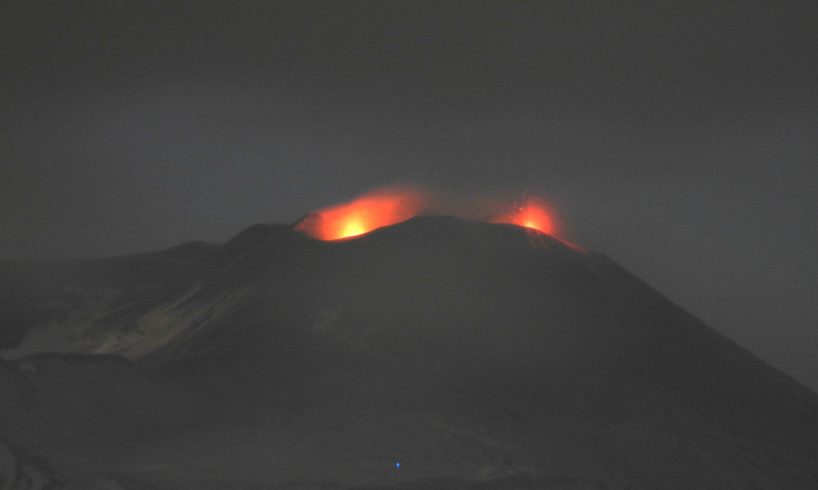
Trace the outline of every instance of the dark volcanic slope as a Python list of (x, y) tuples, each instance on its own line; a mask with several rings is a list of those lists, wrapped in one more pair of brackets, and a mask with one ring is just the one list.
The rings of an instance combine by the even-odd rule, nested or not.
[[(416, 219), (345, 242), (317, 242), (281, 226), (259, 225), (248, 229), (217, 250), (209, 252), (151, 302), (129, 303), (123, 316), (112, 306), (102, 307), (91, 328), (73, 326), (59, 343), (67, 351), (123, 355), (159, 375), (207, 392), (220, 402), (216, 422), (154, 436), (149, 431), (137, 442), (83, 459), (86, 471), (113, 471), (162, 488), (225, 488), (411, 485), (427, 488), (461, 488), (467, 482), (475, 488), (816, 488), (818, 481), (818, 403), (814, 394), (716, 333), (603, 256), (579, 251), (550, 237), (512, 226), (472, 223), (443, 217)], [(48, 327), (55, 335), (69, 329), (58, 321)], [(14, 376), (16, 390), (30, 390)]]
[(87, 350), (87, 346), (78, 347), (68, 340), (82, 337), (90, 341), (94, 336), (94, 327), (101, 326), (102, 336), (109, 336), (111, 331), (103, 326), (112, 322), (120, 324), (126, 323), (146, 310), (179, 294), (180, 289), (187, 289), (201, 261), (218, 251), (218, 246), (199, 242), (190, 242), (165, 250), (144, 254), (96, 259), (23, 260), (0, 261), (0, 349), (13, 349), (25, 336), (26, 346), (8, 355), (19, 355), (47, 350)]

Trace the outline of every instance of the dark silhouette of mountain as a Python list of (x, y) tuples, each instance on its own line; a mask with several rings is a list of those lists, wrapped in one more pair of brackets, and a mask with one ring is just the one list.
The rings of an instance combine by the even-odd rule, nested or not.
[[(696, 319), (606, 257), (577, 249), (552, 237), (510, 225), (473, 223), (445, 217), (418, 218), (350, 240), (334, 242), (315, 241), (283, 225), (254, 225), (220, 247), (202, 245), (140, 256), (60, 263), (17, 263), (0, 265), (0, 282), (8, 292), (17, 284), (39, 284), (9, 301), (31, 316), (15, 336), (26, 335), (5, 357), (24, 356), (0, 365), (0, 388), (11, 395), (0, 400), (0, 437), (43, 453), (68, 481), (104, 476), (130, 488), (505, 488), (810, 489), (818, 487), (818, 397)], [(32, 279), (51, 270), (71, 270), (38, 282)], [(64, 298), (81, 293), (79, 301)]]

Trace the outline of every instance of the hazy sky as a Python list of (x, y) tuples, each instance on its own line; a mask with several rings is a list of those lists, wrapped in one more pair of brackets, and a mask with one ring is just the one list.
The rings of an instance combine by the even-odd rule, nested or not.
[(814, 1), (672, 1), (452, 2), (164, 1), (34, 2), (0, 2), (0, 257), (95, 256), (156, 249), (192, 239), (221, 241), (254, 222), (293, 221), (309, 210), (382, 184), (406, 181), (464, 193), (539, 193), (553, 201), (573, 240), (612, 257), (719, 330), (815, 388), (818, 384), (818, 6)]

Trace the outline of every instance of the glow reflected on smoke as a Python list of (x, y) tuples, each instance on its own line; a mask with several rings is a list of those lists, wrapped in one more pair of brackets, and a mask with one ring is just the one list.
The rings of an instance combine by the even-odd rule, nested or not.
[(407, 187), (390, 187), (369, 192), (347, 202), (314, 211), (296, 225), (296, 229), (316, 239), (330, 241), (359, 236), (379, 228), (400, 223), (420, 214), (425, 208), (426, 198), (424, 193), (416, 189)]

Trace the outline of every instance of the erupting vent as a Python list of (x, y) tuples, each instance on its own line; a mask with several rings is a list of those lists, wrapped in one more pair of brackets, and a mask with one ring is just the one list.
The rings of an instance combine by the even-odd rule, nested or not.
[[(359, 236), (379, 228), (397, 224), (424, 213), (436, 214), (431, 205), (430, 193), (409, 187), (388, 187), (369, 192), (350, 201), (311, 212), (294, 227), (299, 231), (318, 240), (330, 241)], [(557, 231), (556, 221), (552, 212), (544, 202), (538, 199), (528, 199), (519, 204), (514, 204), (510, 210), (499, 211), (491, 217), (484, 216), (480, 221), (511, 224), (554, 236)], [(463, 210), (466, 215), (474, 213), (460, 205), (459, 209)], [(435, 195), (434, 203), (438, 205), (443, 201)]]
[(337, 240), (361, 235), (379, 228), (400, 223), (420, 214), (426, 207), (424, 194), (417, 190), (403, 187), (380, 189), (363, 195), (351, 201), (312, 212), (296, 225), (296, 229), (314, 238), (321, 240)]
[(548, 234), (554, 234), (556, 230), (555, 221), (552, 214), (542, 201), (535, 199), (528, 199), (521, 204), (516, 206), (514, 210), (491, 220), (494, 223), (508, 223), (535, 230)]

